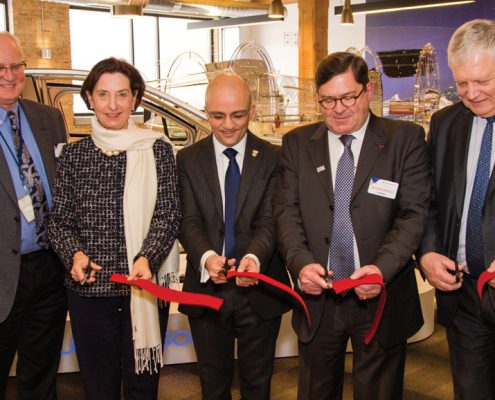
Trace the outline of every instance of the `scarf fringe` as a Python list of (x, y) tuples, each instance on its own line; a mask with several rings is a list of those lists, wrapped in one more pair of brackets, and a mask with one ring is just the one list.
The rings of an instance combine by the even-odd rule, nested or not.
[(135, 370), (136, 374), (140, 374), (146, 372), (144, 371), (149, 371), (150, 375), (154, 373), (158, 373), (160, 368), (164, 365), (163, 352), (162, 345), (151, 348), (134, 349), (135, 365)]

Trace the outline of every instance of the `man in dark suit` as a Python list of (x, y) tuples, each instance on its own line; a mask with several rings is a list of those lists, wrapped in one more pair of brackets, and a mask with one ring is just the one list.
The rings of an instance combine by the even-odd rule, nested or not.
[[(480, 303), (476, 293), (477, 277), (486, 269), (495, 271), (495, 177), (491, 174), (495, 160), (495, 147), (492, 139), (495, 119), (495, 22), (487, 20), (473, 20), (459, 27), (451, 38), (448, 48), (448, 59), (456, 84), (458, 93), (462, 101), (437, 112), (432, 117), (428, 141), (432, 157), (433, 194), (428, 230), (421, 247), (421, 266), (429, 282), (436, 288), (438, 322), (446, 327), (450, 355), (455, 399), (495, 399), (495, 328), (487, 324), (480, 316)], [(495, 287), (495, 279), (488, 283)]]
[[(373, 88), (369, 82), (366, 61), (352, 53), (340, 52), (328, 55), (319, 65), (316, 74), (316, 88), (324, 122), (299, 127), (284, 136), (281, 157), (281, 169), (274, 201), (277, 238), (293, 280), (301, 291), (313, 321), (310, 327), (299, 309), (294, 309), (293, 326), (298, 335), (300, 364), (298, 399), (342, 399), (346, 343), (351, 338), (353, 349), (353, 390), (355, 399), (401, 399), (406, 348), (406, 339), (418, 330), (423, 322), (417, 289), (412, 255), (418, 246), (426, 226), (429, 198), (428, 161), (423, 128), (413, 123), (379, 118), (370, 113), (369, 108)], [(345, 294), (337, 295), (332, 290), (332, 281), (348, 277), (357, 279), (372, 274), (379, 274), (386, 284), (387, 300), (382, 319), (375, 338), (366, 346), (362, 339), (370, 327), (376, 311), (381, 286), (376, 284), (362, 285)]]
[(187, 254), (187, 268), (183, 289), (187, 291), (204, 293), (223, 297), (225, 301), (220, 312), (194, 307), (180, 307), (181, 311), (188, 315), (197, 356), (203, 399), (230, 399), (234, 365), (234, 343), (236, 338), (240, 381), (240, 392), (243, 399), (261, 400), (270, 398), (270, 386), (276, 342), (283, 313), (289, 308), (279, 295), (251, 279), (237, 278), (236, 282), (226, 281), (224, 265), (228, 259), (228, 269), (238, 265), (237, 271), (260, 272), (288, 285), (287, 271), (275, 250), (275, 240), (271, 201), (276, 182), (278, 148), (248, 132), (248, 125), (254, 109), (249, 88), (243, 79), (233, 74), (223, 74), (214, 78), (209, 84), (206, 92), (205, 109), (212, 131), (212, 135), (177, 153), (179, 183), (183, 212), (179, 238)]
[(61, 113), (56, 109), (32, 102), (19, 99), (25, 83), (25, 60), (23, 52), (17, 39), (7, 32), (0, 32), (0, 224), (2, 228), (0, 236), (0, 399), (4, 399), (9, 371), (16, 352), (18, 356), (16, 375), (18, 399), (56, 399), (55, 384), (66, 318), (66, 302), (63, 284), (63, 269), (57, 257), (50, 248), (46, 233), (46, 220), (51, 199), (51, 190), (55, 172), (55, 147), (65, 141), (65, 126)]

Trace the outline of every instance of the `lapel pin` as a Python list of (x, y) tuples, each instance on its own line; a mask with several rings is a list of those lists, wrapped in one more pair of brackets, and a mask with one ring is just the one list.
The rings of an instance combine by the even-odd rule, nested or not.
[(316, 168), (318, 174), (319, 173), (325, 171), (325, 169), (326, 169), (324, 165), (322, 165)]
[(379, 148), (381, 151), (384, 147), (384, 145), (382, 144), (380, 144), (376, 146), (380, 147)]
[(252, 157), (257, 157), (258, 153), (258, 150), (252, 150)]

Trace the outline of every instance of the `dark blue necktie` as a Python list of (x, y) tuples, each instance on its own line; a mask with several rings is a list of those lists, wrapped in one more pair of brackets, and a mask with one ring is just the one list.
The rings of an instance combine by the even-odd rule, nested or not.
[(36, 241), (39, 246), (43, 248), (48, 248), (48, 236), (46, 228), (46, 219), (49, 213), (47, 201), (42, 181), (39, 173), (35, 165), (27, 147), (23, 140), (17, 114), (11, 111), (7, 112), (11, 125), (14, 143), (17, 156), (21, 179), (23, 184), (32, 200), (35, 218), (35, 229)]
[(351, 148), (351, 143), (355, 136), (349, 135), (342, 135), (340, 139), (344, 145), (344, 151), (338, 163), (336, 173), (334, 191), (334, 202), (333, 225), (331, 235), (328, 263), (328, 268), (333, 271), (333, 279), (337, 280), (349, 277), (355, 271), (354, 254), (354, 235), (350, 212), (350, 206), (352, 190), (354, 179), (354, 159)]
[(238, 152), (232, 148), (226, 148), (223, 153), (229, 158), (229, 165), (226, 172), (225, 179), (225, 213), (224, 217), (225, 225), (224, 229), (225, 233), (225, 256), (229, 258), (237, 258), (235, 239), (235, 232), (234, 228), (235, 222), (236, 202), (240, 179), (240, 170), (235, 158)]
[(485, 201), (486, 194), (490, 177), (490, 164), (492, 147), (493, 125), (495, 121), (495, 116), (487, 118), (487, 124), (484, 130), (478, 159), (476, 172), (468, 211), (466, 233), (466, 253), (467, 265), (470, 273), (477, 278), (485, 269), (482, 230), (482, 211)]

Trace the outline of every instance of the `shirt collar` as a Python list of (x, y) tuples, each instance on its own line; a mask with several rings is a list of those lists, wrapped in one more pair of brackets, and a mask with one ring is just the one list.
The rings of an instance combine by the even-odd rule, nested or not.
[(0, 107), (0, 124), (3, 125), (3, 124), (7, 119), (7, 115), (8, 111), (11, 111), (17, 114), (18, 115), (19, 106), (19, 102), (17, 101), (15, 102), (11, 110), (7, 110), (3, 108)]

